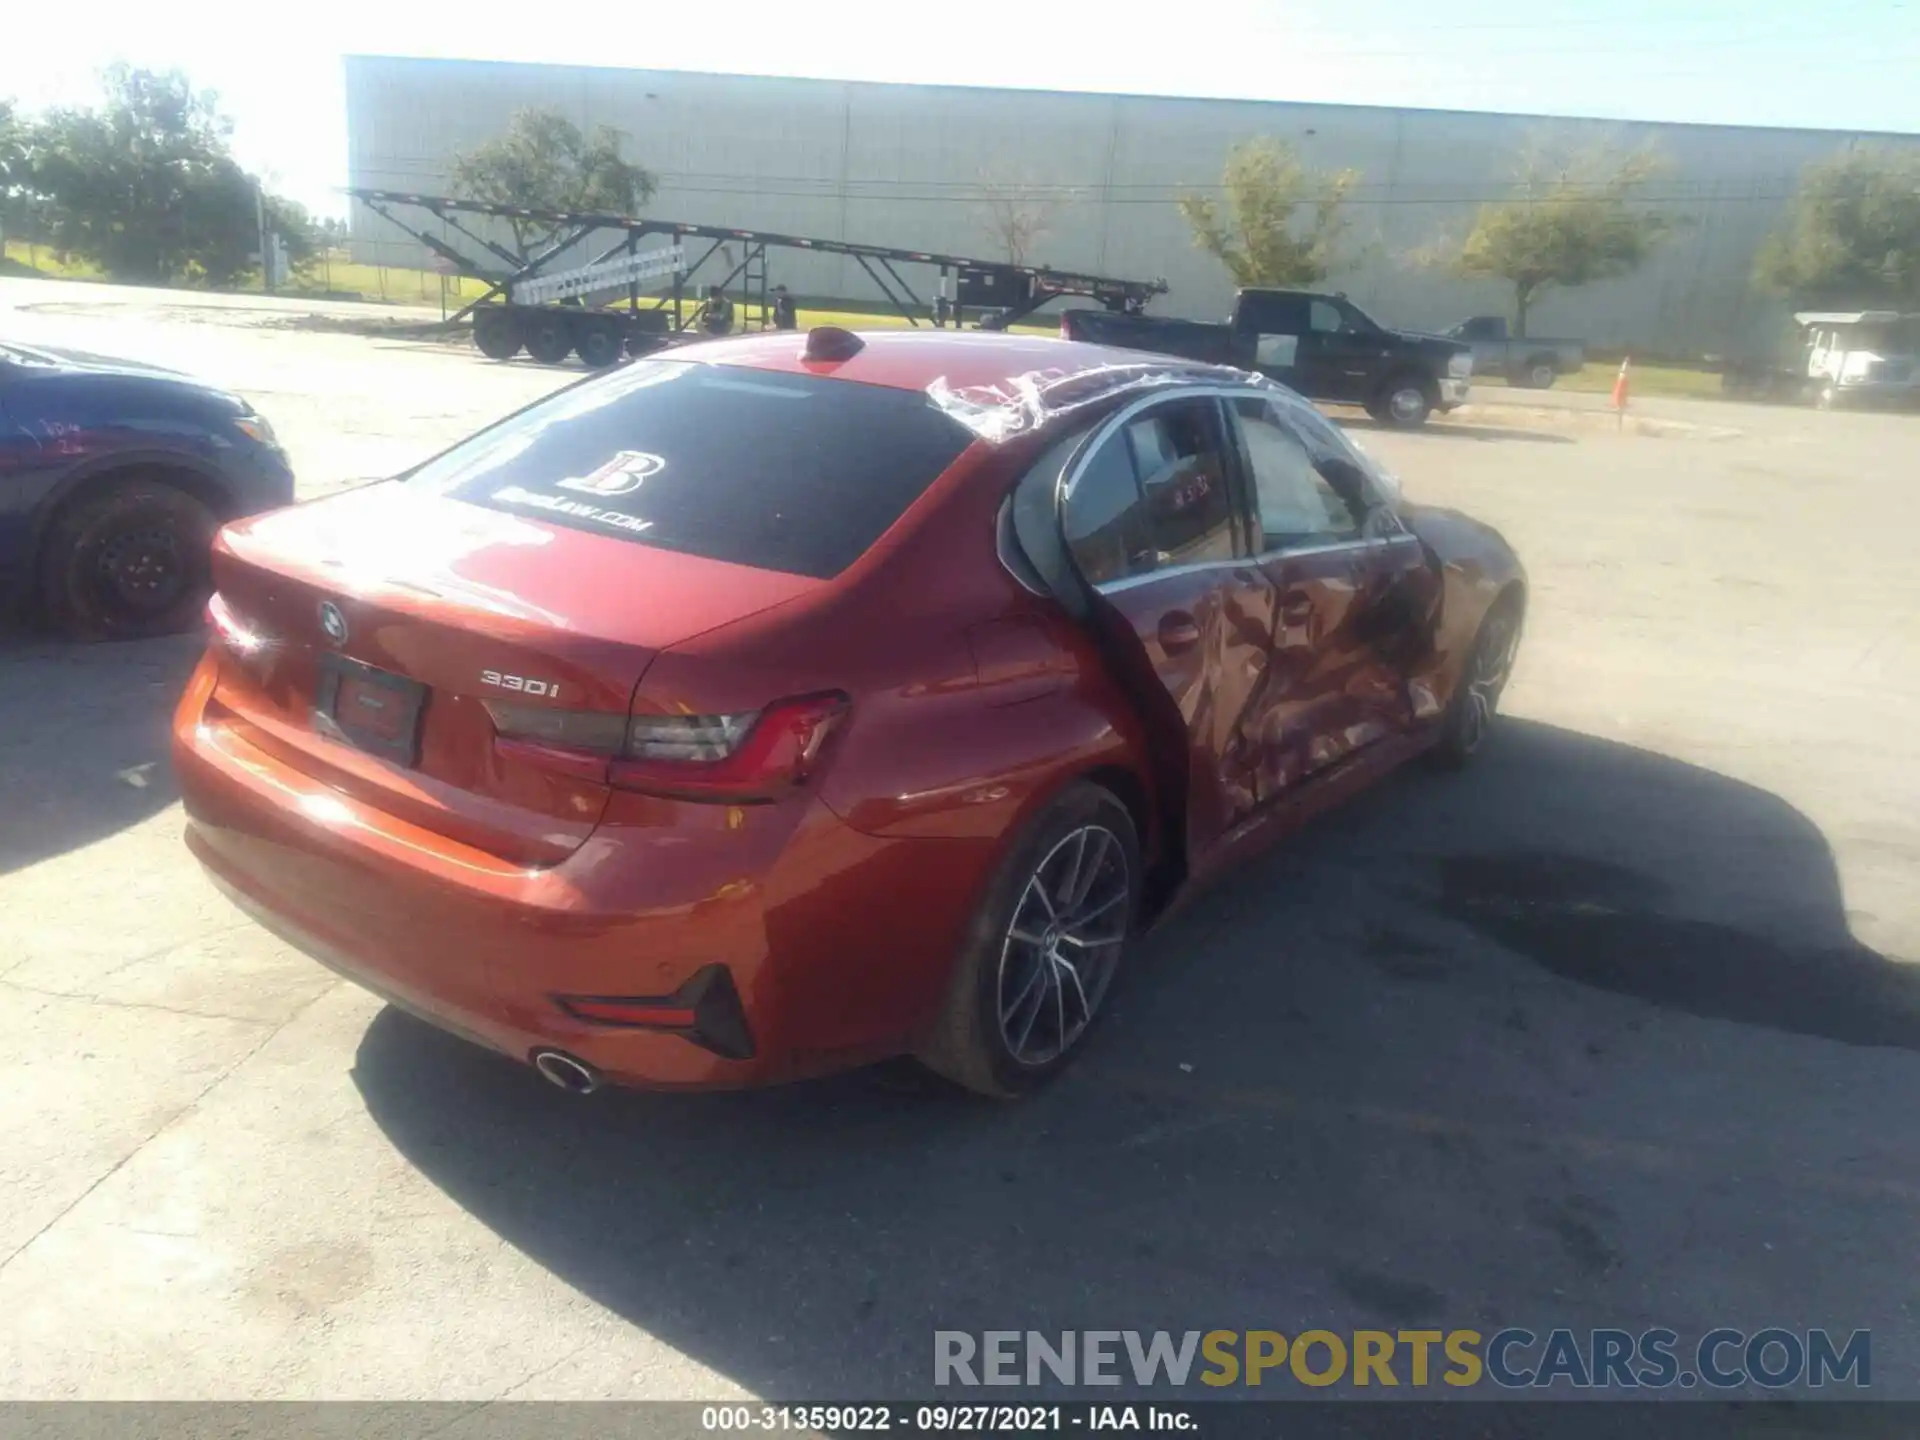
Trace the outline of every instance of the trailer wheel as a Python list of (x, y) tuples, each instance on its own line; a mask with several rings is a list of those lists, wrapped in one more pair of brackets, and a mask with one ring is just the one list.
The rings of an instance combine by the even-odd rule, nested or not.
[(542, 314), (534, 317), (526, 327), (525, 343), (529, 356), (542, 364), (558, 364), (564, 362), (572, 351), (574, 344), (570, 327), (564, 317), (552, 314)]
[(488, 358), (504, 361), (513, 358), (522, 348), (522, 338), (516, 317), (503, 308), (476, 310), (473, 323), (473, 336), (476, 347)]
[(597, 369), (611, 366), (618, 362), (622, 355), (624, 339), (620, 329), (615, 323), (605, 320), (586, 321), (579, 326), (576, 343), (580, 357), (589, 367)]

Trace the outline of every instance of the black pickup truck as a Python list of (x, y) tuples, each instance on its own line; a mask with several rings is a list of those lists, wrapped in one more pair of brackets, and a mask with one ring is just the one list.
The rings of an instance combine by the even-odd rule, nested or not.
[(1257, 371), (1311, 398), (1359, 404), (1382, 423), (1409, 427), (1424, 424), (1434, 410), (1450, 410), (1465, 402), (1473, 369), (1470, 346), (1441, 337), (1390, 330), (1377, 324), (1342, 295), (1292, 290), (1250, 289), (1238, 293), (1232, 319), (1223, 325), (1090, 310), (1067, 310), (1060, 321), (1062, 338), (1181, 356)]

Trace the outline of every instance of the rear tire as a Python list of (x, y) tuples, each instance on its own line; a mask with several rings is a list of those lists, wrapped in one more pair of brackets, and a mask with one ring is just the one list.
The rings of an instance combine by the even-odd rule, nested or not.
[(82, 495), (57, 515), (45, 538), (40, 557), (40, 599), (43, 620), (61, 636), (83, 640), (121, 640), (146, 638), (188, 630), (198, 621), (211, 591), (210, 549), (219, 521), (205, 505), (187, 493), (163, 482), (129, 476)]
[(525, 346), (531, 358), (540, 363), (552, 365), (563, 363), (573, 351), (574, 342), (570, 326), (565, 318), (551, 314), (542, 314), (534, 317), (526, 324), (524, 332)]
[(1557, 378), (1557, 368), (1551, 360), (1537, 358), (1526, 363), (1516, 378), (1516, 382), (1523, 388), (1543, 390), (1552, 388)]
[(1108, 790), (1081, 781), (1067, 788), (1032, 820), (1010, 850), (968, 929), (940, 1018), (916, 1057), (928, 1068), (967, 1089), (995, 1098), (1015, 1098), (1050, 1080), (1071, 1062), (1098, 1016), (1121, 962), (1137, 915), (1143, 878), (1137, 833), (1130, 812)]
[(519, 353), (523, 343), (517, 318), (503, 308), (483, 308), (474, 313), (473, 336), (476, 347), (488, 358), (501, 361), (509, 360)]
[(1449, 768), (1461, 768), (1481, 749), (1496, 719), (1498, 703), (1510, 677), (1522, 630), (1523, 612), (1518, 598), (1510, 594), (1498, 599), (1483, 619), (1441, 723), (1441, 737), (1435, 752), (1437, 761)]

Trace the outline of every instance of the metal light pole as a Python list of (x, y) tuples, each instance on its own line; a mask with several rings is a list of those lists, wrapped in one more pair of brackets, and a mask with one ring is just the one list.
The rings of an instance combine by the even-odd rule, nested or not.
[(273, 286), (273, 260), (265, 206), (263, 185), (257, 179), (254, 186), (256, 205), (257, 236), (262, 273), (263, 293), (271, 293)]

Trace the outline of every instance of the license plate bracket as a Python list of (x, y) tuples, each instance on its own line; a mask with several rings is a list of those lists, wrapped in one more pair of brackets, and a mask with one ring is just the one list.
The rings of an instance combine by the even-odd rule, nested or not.
[(413, 767), (418, 761), (420, 721), (426, 695), (424, 684), (339, 655), (323, 654), (319, 661), (320, 674), (315, 709), (315, 727), (333, 738), (406, 767)]

